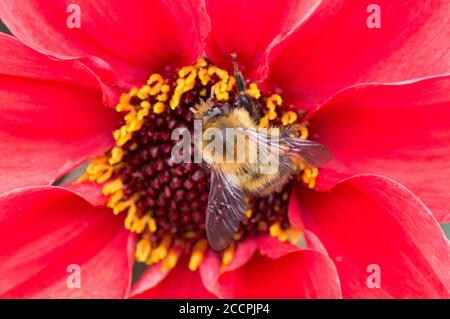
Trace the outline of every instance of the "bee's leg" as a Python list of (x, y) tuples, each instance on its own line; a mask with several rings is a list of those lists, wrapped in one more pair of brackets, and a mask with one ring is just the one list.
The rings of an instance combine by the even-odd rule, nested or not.
[(253, 116), (255, 112), (254, 107), (245, 91), (246, 90), (245, 81), (242, 74), (239, 70), (237, 62), (237, 57), (236, 53), (232, 53), (231, 56), (233, 64), (234, 70), (234, 74), (239, 97), (240, 104)]
[(228, 103), (224, 103), (221, 109), (224, 114), (229, 114), (230, 110), (230, 104)]

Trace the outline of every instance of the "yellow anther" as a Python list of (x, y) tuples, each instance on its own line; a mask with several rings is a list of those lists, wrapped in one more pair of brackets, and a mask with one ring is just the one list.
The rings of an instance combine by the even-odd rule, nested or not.
[(286, 242), (288, 240), (288, 236), (285, 230), (281, 229), (279, 235), (277, 236), (280, 242)]
[(267, 112), (265, 112), (268, 117), (268, 120), (273, 120), (277, 118), (276, 108), (277, 106), (281, 106), (282, 102), (282, 100), (281, 96), (277, 94), (274, 94), (270, 96), (266, 101)]
[(157, 102), (153, 107), (153, 112), (156, 114), (160, 114), (164, 112), (165, 110), (165, 104), (162, 102)]
[(314, 189), (316, 185), (316, 179), (318, 175), (318, 169), (316, 168), (305, 168), (302, 173), (301, 179), (310, 189)]
[(141, 130), (140, 129), (144, 123), (143, 119), (139, 119), (137, 114), (136, 118), (131, 121), (130, 122), (127, 128), (127, 131), (131, 133), (131, 132), (135, 132), (139, 130)]
[(151, 89), (150, 86), (146, 85), (144, 85), (139, 91), (137, 95), (140, 99), (144, 100), (144, 99), (148, 98), (148, 96), (150, 92)]
[(215, 69), (215, 73), (221, 80), (228, 81), (229, 75), (227, 71), (219, 68), (217, 66)]
[(270, 111), (268, 112), (269, 120), (275, 120), (277, 117), (278, 116), (276, 112), (274, 111)]
[(130, 132), (127, 133), (127, 134), (119, 138), (116, 143), (117, 146), (121, 147), (127, 143), (131, 138), (132, 136)]
[(161, 86), (161, 90), (159, 90), (163, 93), (168, 93), (170, 90), (170, 86), (168, 84), (164, 84)]
[(174, 94), (171, 99), (169, 104), (171, 109), (173, 110), (177, 108), (180, 102), (180, 95), (178, 94)]
[(136, 215), (137, 209), (135, 201), (133, 201), (129, 207), (127, 215), (127, 219), (132, 220), (134, 220), (134, 218)]
[(235, 249), (234, 244), (232, 244), (226, 248), (223, 252), (222, 259), (222, 264), (225, 266), (230, 264), (234, 257), (235, 251)]
[(316, 181), (315, 179), (311, 179), (308, 184), (308, 188), (313, 189), (316, 187)]
[(92, 162), (87, 169), (88, 173), (90, 173), (90, 170), (94, 169), (96, 167), (100, 164), (105, 164), (107, 162), (108, 158), (105, 154), (104, 156), (101, 156), (93, 160)]
[(152, 262), (154, 263), (158, 262), (166, 257), (168, 252), (168, 248), (170, 247), (172, 240), (170, 236), (169, 235), (165, 235), (162, 240), (159, 246), (155, 248), (152, 252), (151, 257)]
[(118, 190), (120, 191), (117, 191), (109, 198), (107, 203), (107, 207), (112, 208), (124, 197), (124, 193), (122, 190)]
[(302, 174), (302, 178), (303, 182), (308, 183), (311, 177), (311, 173), (310, 169), (305, 169)]
[(227, 84), (227, 89), (225, 89), (229, 92), (232, 91), (232, 90), (236, 83), (236, 80), (234, 76), (230, 76)]
[(267, 128), (269, 125), (269, 115), (267, 114), (263, 116), (260, 119), (259, 127), (260, 126), (262, 128)]
[(273, 237), (278, 237), (280, 235), (281, 231), (280, 222), (276, 222), (270, 226), (269, 229), (270, 235)]
[(156, 232), (157, 228), (157, 225), (155, 219), (149, 216), (148, 221), (147, 219), (147, 224), (150, 231), (152, 233)]
[(205, 97), (207, 94), (207, 90), (208, 89), (204, 88), (200, 91), (200, 96)]
[(209, 74), (208, 73), (208, 69), (203, 68), (198, 71), (198, 76), (202, 85), (205, 86), (208, 84), (211, 79), (211, 75)]
[(302, 126), (299, 128), (300, 132), (300, 136), (299, 136), (302, 140), (306, 140), (308, 137), (308, 128), (307, 130), (306, 126)]
[(135, 204), (135, 200), (133, 199), (129, 199), (129, 200), (118, 202), (113, 208), (113, 213), (114, 215), (118, 215), (121, 212), (129, 208), (130, 208), (130, 206)]
[(208, 75), (212, 76), (213, 75), (215, 74), (216, 68), (215, 66), (210, 66), (207, 71), (208, 71)]
[(151, 251), (151, 245), (150, 241), (145, 238), (143, 238), (139, 240), (136, 246), (135, 256), (137, 261), (140, 262), (144, 262), (149, 258)]
[[(132, 217), (128, 216), (127, 216), (127, 219), (125, 221), (125, 227), (132, 232), (141, 233), (142, 233), (145, 228), (145, 215), (143, 218), (139, 218), (134, 215)], [(131, 218), (128, 219), (128, 217), (129, 217)]]
[(252, 214), (253, 213), (251, 209), (247, 209), (245, 213), (245, 214), (247, 218), (251, 218)]
[(137, 118), (140, 122), (141, 121), (149, 114), (149, 109), (147, 108), (143, 108), (139, 110), (137, 114)]
[(161, 266), (162, 271), (165, 272), (175, 267), (178, 261), (179, 255), (174, 249), (171, 249), (168, 254), (166, 258), (163, 261)]
[(186, 79), (186, 80), (183, 87), (183, 93), (192, 90), (195, 86), (195, 80), (197, 76), (197, 72), (195, 71), (193, 71)]
[(151, 105), (149, 101), (142, 101), (140, 104), (141, 108), (144, 109), (150, 109), (151, 107)]
[(186, 76), (191, 74), (196, 71), (196, 68), (193, 66), (185, 66), (179, 70), (178, 75), (181, 78), (185, 78)]
[(287, 201), (289, 198), (289, 193), (285, 192), (282, 194), (282, 199), (283, 201)]
[(111, 155), (109, 159), (109, 164), (113, 165), (118, 163), (122, 160), (123, 156), (123, 152), (124, 153), (122, 148), (115, 146), (111, 151)]
[(286, 111), (282, 116), (281, 120), (283, 125), (287, 125), (292, 124), (296, 122), (298, 117), (296, 113), (292, 111)]
[(208, 245), (206, 240), (200, 240), (194, 245), (193, 249), (189, 262), (188, 268), (192, 271), (193, 271), (197, 270), (202, 260), (203, 260), (204, 254), (208, 246)]
[(116, 108), (115, 108), (117, 112), (130, 111), (133, 109), (133, 106), (127, 103), (121, 102), (118, 104), (117, 104)]
[(293, 226), (291, 226), (287, 232), (289, 239), (290, 242), (295, 245), (298, 243), (301, 237), (301, 233), (302, 234), (300, 229)]
[(105, 182), (111, 178), (114, 170), (113, 167), (109, 166), (108, 166), (102, 174), (96, 179), (97, 183), (99, 183), (100, 184)]
[(137, 96), (138, 92), (139, 92), (138, 88), (134, 87), (130, 90), (129, 95), (130, 97)]
[(195, 65), (200, 68), (203, 68), (207, 66), (207, 63), (205, 59), (204, 58), (200, 58), (199, 61), (198, 59)]
[(262, 96), (261, 95), (260, 91), (256, 83), (250, 83), (249, 87), (246, 91), (246, 95), (247, 94), (252, 97), (256, 99), (258, 99)]
[(155, 74), (157, 73), (153, 74), (152, 74), (147, 81), (147, 85), (150, 86), (154, 85), (156, 83), (164, 83), (164, 78), (159, 74)]
[(166, 93), (162, 93), (160, 94), (155, 98), (159, 101), (162, 102), (164, 102), (168, 100), (168, 94)]

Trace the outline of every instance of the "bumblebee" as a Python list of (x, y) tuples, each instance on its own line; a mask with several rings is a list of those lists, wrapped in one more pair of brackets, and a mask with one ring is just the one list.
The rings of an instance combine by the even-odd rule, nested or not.
[(235, 55), (232, 55), (237, 89), (236, 103), (232, 105), (225, 103), (218, 105), (214, 102), (213, 97), (194, 106), (191, 110), (197, 119), (202, 119), (202, 134), (196, 150), (201, 156), (203, 162), (207, 165), (211, 175), (210, 182), (210, 190), (206, 215), (206, 232), (209, 243), (214, 250), (221, 250), (226, 248), (237, 231), (240, 223), (245, 217), (246, 206), (245, 201), (245, 195), (265, 196), (280, 190), (288, 182), (292, 175), (299, 173), (304, 167), (318, 167), (331, 158), (331, 154), (325, 146), (315, 142), (298, 138), (298, 130), (295, 125), (284, 127), (272, 127), (266, 130), (261, 130), (257, 124), (259, 116), (249, 97), (245, 93), (246, 88), (244, 79), (238, 68)]

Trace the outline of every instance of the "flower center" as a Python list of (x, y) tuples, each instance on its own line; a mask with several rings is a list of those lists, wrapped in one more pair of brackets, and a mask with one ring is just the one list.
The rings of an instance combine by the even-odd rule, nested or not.
[[(137, 234), (138, 238), (135, 255), (137, 261), (152, 264), (162, 261), (163, 270), (174, 267), (181, 254), (190, 254), (189, 269), (197, 269), (208, 246), (205, 231), (205, 217), (209, 193), (209, 174), (202, 166), (192, 163), (175, 164), (171, 158), (171, 151), (176, 142), (171, 139), (172, 131), (176, 128), (184, 127), (192, 131), (194, 118), (190, 108), (210, 96), (212, 90), (214, 100), (219, 103), (227, 101), (232, 105), (237, 99), (236, 79), (226, 71), (201, 58), (194, 65), (181, 68), (173, 77), (165, 78), (158, 74), (152, 74), (145, 85), (122, 95), (115, 109), (124, 115), (121, 125), (113, 134), (116, 144), (108, 153), (91, 162), (81, 180), (88, 180), (103, 184), (103, 193), (109, 197), (107, 205), (116, 214), (126, 214), (124, 222), (126, 229)], [(246, 197), (246, 219), (242, 222), (232, 244), (221, 253), (223, 264), (231, 263), (236, 242), (266, 233), (285, 241), (298, 242), (301, 232), (290, 224), (288, 218), (288, 204), (290, 188), (290, 182), (279, 192), (263, 197)], [(260, 127), (301, 123), (300, 114), (284, 106), (280, 94), (262, 94), (255, 83), (248, 83), (246, 94), (261, 112)], [(304, 169), (298, 178), (310, 188), (314, 188), (318, 169)], [(308, 135), (307, 125), (299, 125), (301, 138), (306, 139)]]

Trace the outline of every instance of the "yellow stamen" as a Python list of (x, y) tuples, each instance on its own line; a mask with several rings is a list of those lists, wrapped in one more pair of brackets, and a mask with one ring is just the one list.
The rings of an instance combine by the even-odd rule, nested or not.
[(156, 114), (160, 114), (164, 112), (165, 110), (165, 104), (161, 102), (157, 102), (154, 106), (153, 108), (153, 112)]
[(203, 260), (204, 254), (208, 246), (207, 241), (205, 240), (199, 240), (194, 246), (192, 252), (189, 262), (188, 268), (192, 271), (196, 271), (198, 268), (202, 260)]
[(170, 235), (165, 235), (162, 240), (159, 246), (154, 249), (151, 254), (151, 261), (154, 263), (158, 262), (166, 257), (168, 252), (168, 248), (169, 248), (172, 242)]
[(278, 238), (280, 242), (286, 242), (288, 239), (288, 235), (285, 230), (281, 229), (279, 235), (276, 237)]
[(122, 189), (123, 185), (122, 181), (118, 178), (104, 185), (102, 191), (104, 195), (109, 195), (114, 193)]
[(288, 111), (283, 114), (281, 120), (283, 125), (285, 125), (285, 126), (296, 122), (298, 117), (296, 113), (292, 111)]
[(112, 208), (124, 197), (124, 193), (122, 190), (118, 190), (120, 191), (116, 191), (111, 197), (110, 195), (107, 205), (107, 207)]
[(139, 240), (136, 246), (135, 257), (138, 262), (145, 262), (149, 258), (151, 251), (151, 245), (150, 241), (145, 238), (143, 238)]
[(269, 124), (269, 115), (267, 114), (263, 116), (260, 119), (260, 127), (263, 128), (267, 128)]
[(247, 218), (251, 218), (252, 214), (253, 213), (251, 209), (247, 209), (245, 213), (245, 214)]
[(261, 93), (256, 83), (250, 83), (249, 87), (246, 91), (246, 94), (253, 98), (258, 99), (261, 97)]
[(125, 210), (130, 208), (130, 206), (135, 205), (135, 199), (130, 199), (125, 201), (121, 201), (115, 204), (113, 208), (113, 214), (116, 215)]
[(161, 267), (162, 271), (165, 272), (175, 267), (177, 263), (179, 258), (179, 254), (173, 249), (171, 249), (168, 253), (167, 257), (163, 260)]
[(302, 234), (300, 229), (293, 226), (292, 225), (288, 231), (287, 231), (289, 239), (290, 242), (295, 245), (298, 243), (301, 237), (301, 233)]
[(269, 229), (270, 235), (273, 237), (278, 237), (280, 235), (281, 231), (280, 222), (276, 222), (270, 226)]
[(109, 164), (113, 165), (118, 163), (122, 160), (123, 156), (123, 149), (119, 147), (115, 146), (111, 151), (111, 155), (109, 159)]
[(235, 250), (234, 244), (232, 243), (223, 251), (222, 260), (222, 264), (225, 266), (229, 265), (233, 259), (234, 258)]

